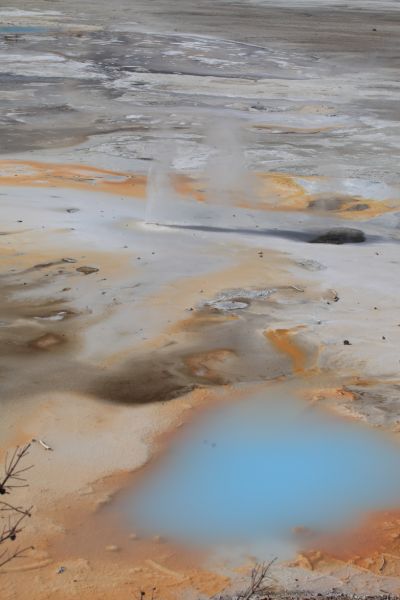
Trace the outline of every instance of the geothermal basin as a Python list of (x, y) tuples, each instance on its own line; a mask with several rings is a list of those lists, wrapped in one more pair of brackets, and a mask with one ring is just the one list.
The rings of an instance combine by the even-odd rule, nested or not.
[(152, 0), (79, 2), (75, 0), (18, 0), (0, 8), (0, 457), (2, 462), (14, 447), (31, 443), (24, 485), (9, 496), (16, 506), (33, 507), (17, 540), (23, 556), (0, 567), (1, 600), (129, 600), (146, 597), (155, 600), (195, 600), (236, 594), (247, 587), (254, 566), (274, 558), (268, 592), (310, 598), (314, 595), (400, 596), (400, 353), (399, 283), (400, 279), (399, 77), (398, 50), (400, 15), (398, 1), (339, 0)]
[[(395, 438), (340, 417), (318, 407), (313, 407), (296, 396), (293, 386), (276, 384), (241, 401), (225, 402), (222, 407), (209, 409), (181, 432), (133, 490), (124, 493), (118, 502), (118, 509), (140, 535), (160, 535), (181, 543), (206, 547), (231, 546), (244, 546), (246, 552), (251, 552), (261, 561), (272, 554), (279, 558), (289, 558), (304, 545), (309, 546), (320, 536), (354, 527), (368, 512), (396, 508), (400, 502), (400, 449)], [(307, 539), (298, 533), (308, 532)]]

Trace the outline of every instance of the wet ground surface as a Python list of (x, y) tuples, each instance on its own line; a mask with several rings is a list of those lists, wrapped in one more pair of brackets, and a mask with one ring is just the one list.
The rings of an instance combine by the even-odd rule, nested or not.
[[(273, 1), (253, 2), (116, 2), (38, 1), (33, 8), (24, 0), (0, 9), (0, 182), (1, 230), (0, 313), (1, 450), (33, 438), (51, 443), (54, 453), (33, 445), (36, 476), (29, 489), (36, 513), (25, 534), (37, 546), (18, 571), (1, 575), (6, 600), (74, 597), (125, 600), (156, 585), (166, 600), (185, 594), (217, 595), (265, 554), (292, 559), (273, 568), (278, 587), (379, 595), (400, 590), (400, 526), (397, 478), (399, 418), (399, 328), (398, 302), (400, 218), (398, 45), (400, 14), (396, 2)], [(215, 545), (211, 554), (192, 549), (193, 542)], [(146, 509), (136, 524), (131, 511), (142, 501)], [(269, 512), (263, 510), (271, 489), (276, 491)], [(265, 473), (266, 455), (273, 471)], [(177, 545), (189, 540), (190, 551)], [(279, 411), (288, 402), (284, 420)]]
[(242, 120), (250, 131), (246, 155), (252, 168), (282, 170), (299, 174), (352, 175), (391, 180), (396, 177), (395, 160), (398, 139), (396, 71), (399, 67), (396, 52), (399, 14), (396, 10), (359, 10), (312, 2), (308, 10), (296, 2), (289, 7), (269, 3), (221, 4), (205, 3), (195, 8), (185, 1), (175, 8), (164, 2), (160, 8), (120, 3), (119, 10), (112, 12), (101, 3), (91, 4), (83, 10), (74, 4), (49, 6), (47, 1), (26, 15), (7, 9), (2, 11), (1, 70), (3, 116), (2, 129), (2, 152), (9, 152), (67, 145), (93, 135), (90, 151), (111, 157), (125, 157), (133, 168), (146, 169), (146, 160), (153, 159), (160, 139), (170, 138), (178, 144), (177, 168), (197, 166), (206, 152), (204, 136), (211, 119), (231, 118)]

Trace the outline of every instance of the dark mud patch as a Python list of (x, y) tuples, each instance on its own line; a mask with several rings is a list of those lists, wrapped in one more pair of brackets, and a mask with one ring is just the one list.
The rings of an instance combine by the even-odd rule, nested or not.
[(41, 393), (71, 392), (87, 394), (104, 401), (122, 404), (141, 404), (167, 401), (185, 394), (196, 388), (240, 383), (264, 381), (293, 374), (290, 356), (277, 352), (275, 346), (264, 335), (265, 330), (274, 326), (270, 314), (270, 290), (227, 290), (218, 296), (219, 300), (240, 298), (244, 307), (240, 309), (211, 301), (211, 305), (204, 305), (190, 312), (187, 317), (170, 328), (169, 337), (163, 346), (155, 349), (133, 350), (130, 358), (123, 363), (105, 368), (76, 358), (81, 345), (83, 329), (87, 322), (69, 306), (67, 299), (29, 299), (30, 292), (46, 290), (46, 283), (61, 275), (53, 273), (46, 279), (42, 269), (32, 269), (29, 274), (14, 273), (5, 277), (0, 295), (0, 353), (5, 367), (0, 376), (8, 397), (12, 398)]
[(308, 208), (312, 210), (323, 211), (335, 211), (339, 210), (343, 207), (347, 200), (341, 197), (331, 196), (323, 197), (325, 196), (313, 200), (308, 203)]
[(26, 272), (28, 272), (31, 270), (36, 270), (45, 269), (50, 267), (59, 265), (63, 263), (63, 261), (61, 260), (58, 260), (54, 261), (50, 261), (48, 262), (35, 264), (32, 268), (27, 270)]
[(169, 342), (162, 348), (153, 351), (146, 357), (133, 357), (117, 369), (107, 369), (90, 381), (85, 392), (110, 402), (140, 404), (151, 402), (161, 402), (175, 398), (199, 387), (219, 386), (236, 383), (264, 381), (292, 374), (291, 359), (278, 353), (262, 333), (270, 324), (271, 320), (267, 315), (254, 314), (248, 311), (226, 316), (215, 309), (205, 307), (195, 312), (190, 319), (181, 322), (181, 330), (176, 328)]
[(371, 207), (366, 203), (358, 203), (353, 205), (352, 205), (347, 208), (346, 207), (346, 211), (350, 211), (348, 212), (355, 211), (360, 212), (366, 210), (367, 210)]
[(182, 367), (178, 358), (166, 356), (158, 357), (129, 362), (124, 368), (116, 371), (106, 372), (101, 376), (95, 377), (93, 381), (89, 383), (86, 392), (99, 398), (121, 404), (143, 404), (157, 402), (163, 402), (174, 399), (191, 391), (200, 385), (200, 382), (196, 382), (181, 371)]
[(360, 202), (359, 197), (348, 196), (344, 195), (334, 195), (322, 194), (308, 202), (308, 209), (313, 211), (334, 212), (344, 210), (349, 212), (356, 211), (358, 212), (370, 209), (369, 203), (364, 202)]
[(0, 356), (17, 365), (24, 355), (33, 357), (36, 353), (45, 351), (49, 352), (60, 348), (72, 350), (76, 346), (79, 335), (78, 324), (80, 313), (70, 308), (68, 300), (64, 297), (54, 298), (54, 292), (48, 292), (48, 285), (55, 282), (59, 276), (63, 277), (69, 274), (62, 270), (49, 272), (49, 268), (58, 265), (60, 261), (56, 260), (48, 263), (42, 263), (21, 271), (13, 271), (0, 277), (0, 320), (2, 324), (0, 328)]
[[(198, 344), (189, 349), (179, 348), (169, 345), (165, 349), (151, 353), (148, 357), (129, 361), (120, 369), (113, 371), (106, 371), (89, 384), (87, 392), (101, 399), (124, 404), (142, 404), (168, 401), (183, 395), (197, 388), (213, 386), (219, 386), (231, 383), (237, 377), (233, 374), (237, 368), (237, 355), (234, 350), (217, 346), (211, 348), (203, 338)], [(246, 377), (243, 369), (240, 377)]]

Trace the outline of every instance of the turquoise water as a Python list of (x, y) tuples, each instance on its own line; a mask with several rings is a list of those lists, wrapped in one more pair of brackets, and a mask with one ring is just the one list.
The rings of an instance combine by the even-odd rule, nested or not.
[(269, 539), (288, 540), (293, 538), (292, 528), (304, 526), (321, 532), (352, 524), (364, 511), (400, 505), (400, 449), (393, 439), (367, 427), (334, 417), (315, 408), (311, 408), (294, 398), (265, 398), (259, 397), (237, 404), (225, 406), (204, 416), (180, 435), (165, 456), (149, 472), (140, 485), (123, 500), (124, 506), (138, 531), (144, 534), (159, 534), (180, 542), (195, 544), (221, 544), (241, 542), (258, 542)]
[(22, 26), (8, 25), (6, 26), (0, 26), (0, 34), (13, 34), (36, 33), (40, 33), (46, 31), (46, 29), (42, 27), (36, 26)]

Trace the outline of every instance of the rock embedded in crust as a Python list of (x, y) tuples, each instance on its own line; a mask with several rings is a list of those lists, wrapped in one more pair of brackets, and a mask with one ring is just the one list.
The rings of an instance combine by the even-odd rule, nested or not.
[(86, 275), (92, 274), (98, 272), (99, 270), (98, 268), (94, 267), (87, 266), (83, 266), (78, 268), (75, 270)]
[(298, 265), (310, 271), (318, 271), (326, 269), (327, 267), (321, 263), (315, 260), (311, 259), (305, 259), (297, 261), (296, 261)]
[(246, 302), (237, 301), (231, 300), (227, 300), (225, 301), (221, 300), (213, 303), (212, 306), (214, 308), (221, 311), (227, 311), (238, 310), (248, 308), (249, 304)]
[(245, 309), (250, 305), (252, 300), (264, 300), (277, 291), (273, 288), (269, 289), (255, 289), (233, 288), (235, 289), (225, 290), (219, 294), (217, 296), (214, 300), (207, 300), (199, 305), (200, 307), (206, 307), (222, 311), (229, 311)]
[(360, 203), (349, 206), (346, 210), (346, 211), (350, 212), (353, 211), (362, 211), (367, 210), (370, 208), (368, 204), (364, 203)]
[(310, 240), (309, 243), (334, 244), (339, 245), (349, 243), (361, 243), (366, 241), (365, 235), (363, 231), (353, 228), (348, 228), (344, 227), (342, 228), (336, 228), (330, 229), (323, 233)]
[(46, 350), (53, 347), (61, 344), (65, 341), (60, 335), (56, 335), (51, 333), (47, 333), (30, 342), (30, 346), (37, 349), (42, 350)]

